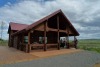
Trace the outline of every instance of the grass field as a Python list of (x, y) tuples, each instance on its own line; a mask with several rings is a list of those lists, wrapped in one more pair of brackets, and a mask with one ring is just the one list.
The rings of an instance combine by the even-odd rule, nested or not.
[[(81, 49), (92, 51), (95, 51), (100, 53), (100, 39), (83, 39), (85, 40), (81, 39), (83, 40), (78, 40), (78, 48)], [(0, 39), (0, 46), (7, 46), (8, 45), (8, 41), (6, 40), (1, 41)]]
[(83, 40), (79, 40), (78, 44), (78, 48), (91, 51), (95, 51), (100, 53), (100, 39), (85, 39)]
[(7, 46), (8, 45), (8, 41), (6, 40), (0, 40), (0, 46)]

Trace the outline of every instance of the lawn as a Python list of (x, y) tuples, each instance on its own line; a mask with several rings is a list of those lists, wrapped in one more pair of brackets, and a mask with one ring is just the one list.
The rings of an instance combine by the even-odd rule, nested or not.
[(91, 51), (95, 51), (100, 53), (100, 39), (85, 39), (83, 40), (79, 40), (78, 44), (78, 48)]
[(0, 40), (0, 46), (7, 46), (8, 45), (8, 41), (6, 40)]

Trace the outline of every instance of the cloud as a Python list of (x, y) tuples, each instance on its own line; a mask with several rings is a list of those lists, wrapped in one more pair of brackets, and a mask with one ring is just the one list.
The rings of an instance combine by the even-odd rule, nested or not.
[[(97, 1), (91, 0), (92, 1), (88, 0), (76, 0), (78, 1), (74, 0), (43, 0), (43, 2), (39, 1), (41, 0), (36, 1), (38, 0), (20, 0), (20, 1), (14, 4), (9, 3), (4, 6), (0, 8), (0, 21), (4, 21), (6, 24), (5, 28), (7, 32), (8, 25), (10, 21), (14, 22), (21, 23), (30, 24), (42, 18), (59, 9), (63, 9), (62, 10), (64, 13), (72, 23), (76, 29), (77, 29), (80, 34), (79, 38), (99, 38), (100, 36), (99, 32), (100, 30), (100, 26), (99, 28), (100, 24), (99, 20), (100, 18), (100, 10), (99, 6), (100, 0), (95, 0)], [(7, 39), (7, 35), (6, 33), (3, 35), (6, 35), (5, 39)]]

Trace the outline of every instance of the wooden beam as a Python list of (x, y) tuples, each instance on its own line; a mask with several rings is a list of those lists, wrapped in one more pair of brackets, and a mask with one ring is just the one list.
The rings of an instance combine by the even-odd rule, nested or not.
[[(46, 30), (50, 31), (54, 31), (57, 32), (58, 30), (58, 29), (49, 28)], [(63, 32), (66, 33), (66, 30), (62, 30), (60, 29), (59, 28), (59, 32)]]
[(60, 45), (59, 41), (60, 43), (59, 38), (59, 16), (57, 16), (57, 24), (58, 32), (57, 30), (58, 35), (57, 39), (58, 41), (58, 50), (60, 50)]
[(44, 25), (44, 51), (48, 50), (47, 49), (46, 40), (46, 32), (47, 22), (45, 22)]
[(59, 29), (47, 28), (48, 31), (53, 31), (57, 32), (58, 30)]
[(28, 33), (28, 52), (29, 54), (31, 50), (30, 41), (30, 30)]

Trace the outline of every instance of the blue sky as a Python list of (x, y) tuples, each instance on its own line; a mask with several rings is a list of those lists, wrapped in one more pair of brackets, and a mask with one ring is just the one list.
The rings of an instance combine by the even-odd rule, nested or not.
[(9, 3), (14, 4), (19, 0), (0, 0), (0, 7), (2, 7), (7, 4)]
[[(9, 4), (14, 4), (19, 2), (20, 1), (25, 1), (23, 0), (0, 0), (0, 7), (4, 6), (5, 5), (11, 3)], [(33, 0), (34, 1), (42, 2), (47, 1), (54, 1), (52, 0)], [(32, 0), (30, 0), (31, 2)], [(28, 0), (27, 0), (27, 1), (28, 1)]]
[(80, 39), (100, 39), (100, 0), (0, 0), (0, 26), (2, 21), (4, 22), (3, 37), (3, 39), (8, 39), (8, 35), (7, 32), (9, 24), (9, 22), (14, 22), (18, 23), (29, 24), (33, 23), (38, 20), (42, 18), (59, 9), (61, 9), (64, 13), (74, 26), (80, 34), (81, 35), (77, 37)]

